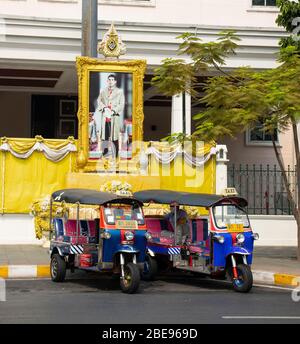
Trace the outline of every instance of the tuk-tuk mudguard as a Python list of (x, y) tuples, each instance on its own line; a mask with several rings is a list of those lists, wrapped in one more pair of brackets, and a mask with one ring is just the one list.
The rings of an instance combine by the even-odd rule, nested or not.
[(252, 236), (252, 232), (243, 232), (244, 236), (245, 236), (245, 240), (243, 244), (238, 246), (233, 244), (233, 238), (231, 233), (225, 232), (227, 233), (223, 233), (217, 234), (224, 236), (225, 242), (222, 244), (216, 241), (213, 241), (213, 267), (226, 267), (226, 259), (228, 255), (233, 254), (246, 255), (247, 262), (250, 266), (252, 263), (252, 255), (254, 244), (253, 246), (254, 240)]
[(147, 245), (147, 249), (151, 251), (154, 255), (167, 255), (180, 254), (181, 250), (180, 246), (173, 247), (173, 246), (154, 245), (149, 244)]
[(113, 262), (113, 259), (116, 253), (120, 252), (129, 253), (139, 253), (137, 256), (137, 262), (142, 264), (145, 260), (146, 248), (146, 239), (145, 235), (146, 231), (142, 230), (138, 230), (134, 231), (135, 236), (134, 237), (134, 245), (125, 245), (121, 243), (121, 231), (113, 229), (114, 230), (106, 230), (107, 233), (108, 231), (111, 235), (110, 239), (103, 239), (103, 251), (102, 262)]
[(51, 243), (49, 252), (51, 257), (53, 251), (56, 250), (57, 250), (59, 255), (61, 256), (65, 256), (71, 254), (70, 250), (70, 246), (69, 244), (61, 243)]
[(127, 245), (118, 245), (117, 250), (115, 253), (127, 253), (136, 254), (140, 253), (140, 249), (139, 251), (135, 246)]

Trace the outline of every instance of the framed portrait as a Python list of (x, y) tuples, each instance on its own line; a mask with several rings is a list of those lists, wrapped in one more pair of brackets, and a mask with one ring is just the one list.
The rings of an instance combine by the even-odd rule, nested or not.
[(60, 99), (59, 102), (59, 113), (60, 117), (75, 117), (76, 115), (76, 110), (77, 104), (76, 100), (62, 99)]
[(75, 136), (76, 123), (75, 119), (60, 119), (59, 122), (59, 137), (62, 138), (66, 138), (70, 136)]
[(95, 171), (103, 169), (103, 161), (113, 161), (118, 163), (125, 160), (133, 160), (136, 154), (134, 142), (143, 140), (143, 122), (144, 118), (143, 109), (143, 79), (146, 66), (146, 62), (142, 60), (120, 61), (115, 61), (103, 60), (85, 57), (77, 57), (77, 67), (79, 78), (79, 110), (78, 114), (79, 126), (79, 153), (77, 163), (79, 170), (89, 171)]

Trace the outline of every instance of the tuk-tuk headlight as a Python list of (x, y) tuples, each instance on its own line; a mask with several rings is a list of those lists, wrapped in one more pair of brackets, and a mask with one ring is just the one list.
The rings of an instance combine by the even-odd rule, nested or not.
[(245, 239), (245, 236), (243, 234), (239, 233), (236, 237), (238, 243), (240, 244), (244, 243)]
[(215, 235), (214, 238), (214, 239), (220, 243), (221, 244), (222, 244), (226, 241), (225, 240), (224, 236), (219, 235)]
[(111, 237), (111, 233), (110, 233), (106, 231), (101, 234), (101, 238), (106, 239), (110, 239)]
[(147, 233), (146, 231), (145, 236), (147, 240), (151, 240), (152, 239), (152, 235), (148, 232)]
[(258, 240), (259, 238), (259, 234), (257, 233), (253, 233), (252, 236), (254, 240)]
[(134, 238), (134, 234), (132, 232), (128, 231), (126, 232), (125, 233), (125, 237), (127, 241), (132, 241)]

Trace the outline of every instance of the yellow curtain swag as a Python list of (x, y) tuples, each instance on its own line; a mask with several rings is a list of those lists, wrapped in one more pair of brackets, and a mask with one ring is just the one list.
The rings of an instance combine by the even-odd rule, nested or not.
[(26, 139), (12, 138), (2, 137), (0, 140), (0, 151), (6, 152), (10, 152), (14, 156), (21, 159), (28, 159), (35, 151), (42, 152), (47, 159), (53, 162), (58, 162), (63, 159), (71, 152), (77, 152), (76, 143), (74, 137), (70, 137), (66, 140), (60, 140), (44, 139), (42, 136), (38, 135), (33, 139)]

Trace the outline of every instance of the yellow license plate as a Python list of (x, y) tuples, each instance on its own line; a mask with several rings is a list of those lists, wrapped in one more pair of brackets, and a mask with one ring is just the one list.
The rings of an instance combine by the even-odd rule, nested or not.
[(240, 232), (244, 231), (244, 227), (243, 224), (229, 224), (231, 225), (227, 225), (227, 228), (229, 232)]
[(136, 220), (117, 220), (116, 223), (116, 227), (122, 229), (138, 229), (138, 224)]

